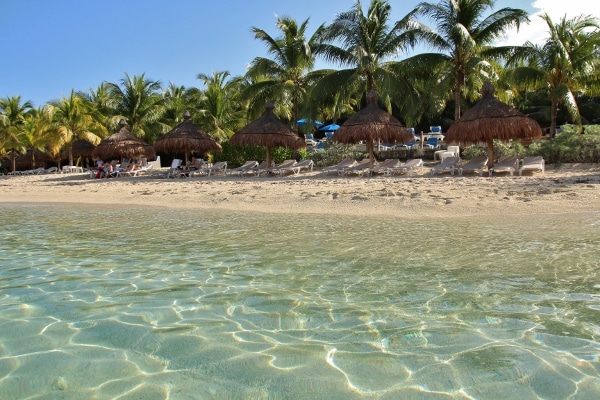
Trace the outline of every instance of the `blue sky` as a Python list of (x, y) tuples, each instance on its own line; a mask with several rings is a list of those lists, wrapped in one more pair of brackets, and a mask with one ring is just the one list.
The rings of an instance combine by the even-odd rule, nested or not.
[[(353, 8), (354, 0), (223, 0), (217, 1), (167, 0), (0, 0), (0, 34), (3, 58), (0, 62), (0, 97), (20, 95), (24, 101), (29, 100), (38, 107), (53, 99), (68, 96), (72, 89), (85, 91), (96, 88), (104, 81), (119, 83), (127, 73), (131, 76), (145, 74), (146, 78), (161, 81), (165, 87), (171, 82), (177, 85), (203, 87), (196, 74), (227, 70), (233, 75), (241, 75), (254, 57), (267, 55), (263, 44), (253, 38), (250, 27), (255, 26), (265, 30), (273, 36), (279, 35), (275, 26), (276, 16), (290, 16), (300, 21), (310, 17), (309, 33), (313, 32), (321, 23), (331, 23), (336, 14)], [(420, 1), (390, 0), (394, 20), (400, 19)], [(531, 1), (497, 0), (495, 9), (506, 7), (519, 7), (531, 13), (539, 10)], [(533, 30), (527, 28), (515, 39), (522, 44)], [(535, 4), (542, 7), (557, 0), (537, 0)], [(573, 4), (585, 0), (571, 0), (568, 7), (574, 9)], [(363, 8), (367, 7), (370, 0), (362, 0)]]

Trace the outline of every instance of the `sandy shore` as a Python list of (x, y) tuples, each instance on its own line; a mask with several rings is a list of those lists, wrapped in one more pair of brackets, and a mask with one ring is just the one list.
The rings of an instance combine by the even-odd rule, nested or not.
[(521, 177), (504, 174), (490, 178), (473, 175), (458, 177), (447, 173), (431, 176), (427, 167), (421, 168), (411, 177), (406, 175), (369, 177), (325, 175), (318, 169), (297, 176), (275, 177), (241, 177), (223, 176), (168, 179), (159, 177), (156, 170), (152, 176), (128, 177), (94, 180), (87, 174), (58, 174), (0, 177), (0, 203), (85, 203), (90, 204), (155, 206), (196, 209), (214, 209), (246, 211), (321, 214), (353, 214), (408, 218), (437, 217), (458, 217), (480, 215), (576, 213), (575, 212), (600, 212), (600, 164), (569, 164), (557, 166), (548, 165), (545, 173), (530, 172)]

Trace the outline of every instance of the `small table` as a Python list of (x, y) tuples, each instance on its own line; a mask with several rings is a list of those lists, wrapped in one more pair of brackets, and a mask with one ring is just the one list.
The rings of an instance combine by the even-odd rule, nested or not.
[(69, 166), (69, 172), (72, 173), (76, 173), (78, 172), (83, 173), (83, 167), (79, 166)]

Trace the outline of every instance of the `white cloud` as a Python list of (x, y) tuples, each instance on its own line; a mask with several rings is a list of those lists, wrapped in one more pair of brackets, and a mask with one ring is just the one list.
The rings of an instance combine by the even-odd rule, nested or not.
[(540, 16), (547, 13), (555, 24), (565, 16), (571, 18), (582, 15), (590, 15), (600, 19), (600, 2), (591, 2), (588, 0), (570, 0), (566, 1), (548, 0), (537, 0), (532, 3), (532, 7), (536, 10), (530, 16), (530, 23), (527, 25), (522, 25), (519, 31), (511, 30), (503, 39), (499, 41), (498, 45), (522, 45), (528, 41), (538, 44), (542, 43), (548, 36), (548, 28), (546, 23)]

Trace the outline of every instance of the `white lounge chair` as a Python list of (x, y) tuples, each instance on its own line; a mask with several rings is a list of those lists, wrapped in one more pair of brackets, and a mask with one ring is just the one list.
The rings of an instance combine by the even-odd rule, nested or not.
[(357, 164), (357, 161), (353, 159), (349, 158), (348, 158), (341, 161), (337, 164), (333, 166), (328, 166), (323, 168), (322, 171), (326, 176), (329, 172), (333, 172), (338, 173), (344, 169), (345, 168), (353, 166)]
[(247, 161), (242, 165), (238, 167), (227, 170), (226, 174), (231, 175), (237, 175), (242, 176), (247, 173), (248, 173), (253, 170), (256, 170), (259, 164), (258, 161), (252, 160), (251, 161)]
[(378, 173), (388, 175), (390, 169), (401, 166), (401, 161), (398, 159), (385, 159), (384, 161), (376, 165), (371, 169), (371, 173)]
[(431, 174), (434, 174), (438, 172), (449, 171), (450, 171), (451, 175), (454, 175), (454, 172), (460, 162), (460, 158), (458, 157), (446, 157), (440, 164), (436, 165), (434, 165), (431, 169)]
[(138, 176), (140, 174), (149, 173), (149, 171), (153, 169), (154, 164), (153, 163), (149, 163), (145, 166), (141, 166), (140, 168), (136, 169), (121, 171), (117, 172), (117, 176), (124, 175), (126, 175), (125, 174), (129, 176), (134, 177)]
[(312, 171), (313, 169), (314, 164), (313, 160), (307, 159), (305, 159), (293, 165), (284, 168), (280, 168), (279, 170), (279, 174), (280, 176), (284, 176), (287, 172), (291, 171), (295, 175), (299, 175), (302, 170), (304, 169)]
[(483, 174), (483, 169), (487, 166), (488, 158), (487, 156), (478, 156), (471, 158), (468, 163), (464, 165), (459, 167), (458, 172), (461, 177), (465, 171), (469, 171), (478, 172), (481, 177)]
[(290, 167), (294, 166), (298, 162), (294, 159), (287, 159), (289, 160), (284, 160), (283, 162), (272, 167), (273, 168), (268, 168), (262, 171), (259, 171), (259, 175), (264, 172), (264, 173), (269, 174), (269, 173), (273, 174), (282, 175), (281, 170), (286, 170)]
[(226, 174), (227, 168), (227, 161), (220, 161), (215, 163), (211, 166), (204, 167), (200, 169), (190, 172), (190, 177), (198, 175), (205, 175), (209, 176), (218, 174), (219, 173)]
[(172, 162), (170, 169), (167, 171), (166, 178), (171, 178), (175, 177), (178, 171), (179, 166), (181, 166), (182, 160), (180, 159), (173, 159)]
[(489, 176), (491, 176), (495, 173), (500, 172), (504, 172), (508, 171), (512, 177), (518, 168), (519, 162), (518, 158), (513, 156), (503, 156), (499, 158), (497, 163), (492, 166), (489, 170)]
[(545, 172), (545, 162), (543, 158), (539, 156), (534, 157), (524, 157), (522, 165), (519, 169), (519, 176), (522, 176), (522, 172), (526, 170)]
[(337, 173), (340, 175), (349, 175), (355, 173), (362, 177), (365, 173), (370, 175), (371, 160), (367, 158), (368, 159), (364, 159), (352, 166), (344, 168)]
[(389, 168), (388, 175), (391, 175), (395, 173), (408, 172), (409, 176), (412, 176), (415, 168), (423, 166), (423, 160), (419, 158), (417, 159), (410, 159), (408, 160), (403, 164), (399, 166), (393, 168)]

